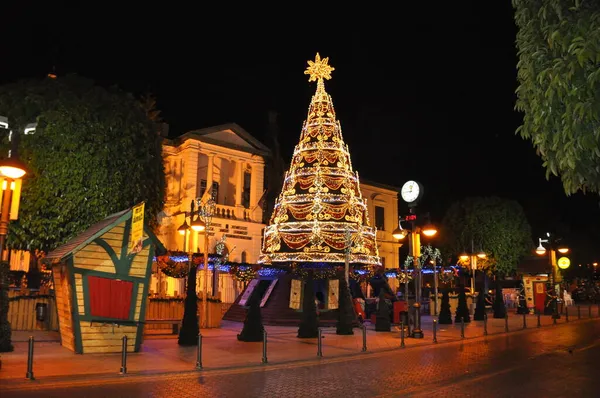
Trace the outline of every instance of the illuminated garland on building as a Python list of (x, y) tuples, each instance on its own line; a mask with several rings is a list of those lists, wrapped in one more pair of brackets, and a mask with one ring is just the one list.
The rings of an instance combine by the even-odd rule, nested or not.
[[(358, 173), (353, 171), (348, 146), (344, 143), (340, 124), (337, 120), (331, 97), (325, 90), (324, 81), (330, 79), (333, 68), (328, 65), (328, 58), (321, 59), (318, 53), (314, 61), (308, 61), (309, 66), (304, 73), (310, 76), (309, 81), (317, 81), (317, 88), (309, 106), (307, 118), (304, 123), (299, 143), (296, 145), (289, 170), (285, 174), (282, 190), (276, 201), (269, 225), (265, 230), (262, 252), (258, 262), (262, 264), (297, 262), (308, 263), (344, 263), (346, 248), (351, 247), (350, 263), (380, 264), (376, 240), (376, 230), (370, 226), (366, 202), (360, 191)], [(350, 240), (345, 235), (347, 230), (351, 233)]]

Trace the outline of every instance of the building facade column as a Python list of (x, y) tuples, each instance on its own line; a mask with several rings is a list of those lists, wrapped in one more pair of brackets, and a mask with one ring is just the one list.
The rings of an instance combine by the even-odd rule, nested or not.
[(215, 153), (211, 153), (207, 155), (207, 169), (206, 188), (204, 193), (201, 199), (202, 203), (206, 203), (211, 197), (212, 193), (213, 177), (214, 163), (214, 159)]
[(256, 161), (252, 163), (251, 178), (250, 201), (251, 217), (252, 221), (258, 222), (262, 222), (262, 208), (258, 208), (258, 203), (262, 196), (264, 187), (264, 163), (262, 162)]
[(235, 170), (236, 175), (235, 206), (235, 214), (236, 218), (240, 219), (244, 219), (244, 209), (242, 203), (242, 195), (244, 187), (244, 183), (243, 176), (244, 171), (243, 168), (244, 163), (241, 159), (236, 161), (236, 172)]

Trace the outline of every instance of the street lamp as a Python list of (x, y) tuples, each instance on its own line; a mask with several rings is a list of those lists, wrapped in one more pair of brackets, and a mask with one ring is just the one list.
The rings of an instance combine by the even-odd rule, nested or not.
[[(206, 203), (202, 204), (198, 199), (198, 209), (194, 210), (196, 201), (192, 200), (191, 205), (190, 212), (185, 214), (184, 223), (178, 228), (178, 232), (184, 236), (184, 252), (185, 250), (186, 240), (185, 238), (186, 234), (190, 229), (196, 232), (204, 232), (205, 236), (204, 245), (204, 254), (203, 252), (204, 261), (203, 278), (204, 276), (203, 292), (202, 323), (201, 327), (208, 327), (208, 307), (207, 303), (208, 283), (208, 253), (209, 233), (213, 215), (214, 215), (216, 204), (213, 199), (209, 199)], [(216, 269), (213, 269), (213, 295), (216, 294), (216, 287), (218, 283), (218, 278), (215, 283)], [(190, 244), (189, 253), (189, 267), (191, 267), (193, 254), (192, 249)], [(187, 224), (186, 217), (190, 217), (190, 225)]]
[[(209, 235), (213, 216), (217, 205), (213, 199), (210, 199), (203, 204), (199, 202), (198, 215), (198, 220), (204, 225), (196, 224), (196, 228), (199, 228), (198, 231), (204, 231), (205, 236), (204, 245), (204, 269), (203, 271), (204, 275), (203, 298), (203, 313), (202, 324), (204, 327), (208, 327), (208, 306), (207, 302), (208, 290), (208, 261), (209, 239)], [(213, 268), (213, 295), (216, 294), (216, 290), (218, 286), (218, 276), (216, 267)], [(192, 224), (192, 230), (194, 227), (193, 222)]]
[(1, 189), (0, 196), (0, 259), (3, 259), (3, 256), (8, 228), (10, 221), (18, 219), (18, 214), (20, 198), (22, 179), (27, 173), (25, 165), (19, 160), (15, 158), (8, 158), (0, 161), (0, 185)]
[[(558, 245), (557, 243), (558, 239), (551, 239), (551, 233), (546, 233), (548, 239), (538, 238), (539, 244), (535, 251), (538, 255), (543, 256), (548, 252), (550, 270), (548, 277), (549, 284), (552, 290), (555, 291), (556, 297), (552, 303), (552, 317), (555, 319), (560, 319), (560, 314), (558, 313), (557, 300), (560, 296), (560, 288), (556, 291), (555, 283), (558, 279), (557, 268), (556, 252), (565, 253), (569, 253), (569, 248), (563, 245)], [(544, 243), (548, 244), (550, 250), (548, 250), (544, 247)]]
[[(417, 338), (423, 338), (424, 336), (421, 327), (420, 309), (421, 303), (421, 285), (422, 271), (419, 262), (419, 257), (421, 256), (420, 247), (420, 234), (430, 237), (437, 235), (437, 229), (429, 222), (423, 227), (417, 226), (414, 219), (410, 221), (411, 225), (411, 230), (403, 229), (401, 225), (402, 218), (399, 218), (399, 226), (392, 234), (395, 239), (401, 240), (409, 236), (409, 250), (413, 260), (414, 269), (417, 271), (415, 276), (415, 301), (414, 305), (415, 311), (415, 322), (413, 330), (412, 337)], [(408, 282), (405, 285), (405, 296), (408, 305)], [(435, 293), (437, 298), (437, 275), (434, 275)], [(405, 273), (408, 274), (408, 266), (405, 261), (404, 268)], [(410, 208), (410, 213), (414, 214), (414, 208)], [(434, 264), (434, 274), (436, 273), (436, 267)]]

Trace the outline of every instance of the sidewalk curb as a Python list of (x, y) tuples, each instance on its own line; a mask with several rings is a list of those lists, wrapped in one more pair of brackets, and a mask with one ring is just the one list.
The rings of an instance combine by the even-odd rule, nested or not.
[[(467, 343), (474, 343), (485, 340), (511, 336), (516, 334), (569, 325), (564, 323), (554, 325), (548, 325), (540, 328), (534, 327), (516, 330), (508, 333), (501, 332), (471, 337), (460, 338), (436, 343), (432, 341), (417, 345), (408, 345), (404, 348), (396, 347), (344, 354), (329, 357), (309, 359), (290, 360), (274, 363), (260, 364), (257, 360), (257, 364), (236, 365), (213, 368), (205, 366), (203, 370), (192, 369), (194, 364), (190, 364), (190, 370), (168, 371), (163, 370), (139, 372), (131, 372), (121, 376), (117, 372), (70, 375), (51, 376), (31, 381), (24, 378), (8, 378), (0, 379), (1, 391), (30, 390), (42, 387), (53, 388), (93, 384), (97, 381), (116, 384), (128, 382), (132, 380), (154, 379), (158, 377), (175, 377), (179, 376), (183, 378), (193, 375), (201, 375), (212, 376), (253, 372), (260, 370), (265, 371), (270, 371), (287, 368), (293, 368), (321, 364), (326, 364), (356, 360), (366, 357), (376, 357), (410, 349), (427, 349), (433, 347), (456, 345)], [(569, 322), (570, 324), (581, 323), (588, 323), (600, 320), (600, 318), (588, 318)]]

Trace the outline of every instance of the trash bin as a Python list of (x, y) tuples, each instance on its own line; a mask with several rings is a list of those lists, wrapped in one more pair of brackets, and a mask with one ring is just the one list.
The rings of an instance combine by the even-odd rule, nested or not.
[(47, 303), (36, 303), (36, 319), (41, 322), (45, 321), (47, 312)]

